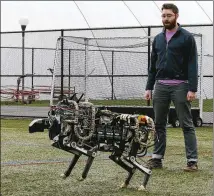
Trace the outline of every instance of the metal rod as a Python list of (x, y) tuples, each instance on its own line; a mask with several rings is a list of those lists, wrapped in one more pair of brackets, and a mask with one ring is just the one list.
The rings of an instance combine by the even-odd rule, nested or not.
[(60, 100), (64, 99), (63, 98), (63, 88), (64, 84), (63, 80), (64, 74), (64, 52), (63, 48), (64, 50), (64, 45), (63, 40), (64, 32), (65, 31), (61, 30), (61, 94), (60, 92), (61, 96), (60, 94)]
[[(24, 76), (25, 72), (24, 59), (25, 61), (24, 57), (24, 53), (25, 41), (25, 32), (23, 29), (22, 34), (22, 76)], [(24, 77), (22, 77), (22, 103), (24, 103)]]
[(203, 58), (202, 60), (203, 56), (203, 50), (202, 46), (203, 46), (202, 40), (203, 42), (202, 37), (202, 36), (201, 34), (200, 41), (201, 41), (200, 46), (201, 47), (200, 50), (201, 48), (200, 53), (201, 57), (200, 58), (200, 73), (199, 80), (200, 84), (199, 82), (200, 86), (200, 97), (199, 102), (200, 114), (200, 118), (203, 119), (203, 97), (202, 93), (203, 83), (203, 64), (202, 66)]
[(68, 96), (70, 99), (70, 93), (71, 83), (70, 79), (71, 75), (71, 51), (69, 48), (69, 71), (68, 80), (68, 84), (69, 90), (68, 88), (69, 92), (69, 96)]
[(84, 76), (85, 74), (84, 81), (84, 88), (85, 100), (89, 99), (88, 98), (87, 91), (87, 79), (88, 75), (87, 77), (88, 62), (88, 39), (86, 38), (84, 39), (85, 43), (85, 71)]
[[(114, 75), (114, 77), (148, 77), (148, 75)], [(16, 74), (12, 75), (5, 74), (1, 75), (0, 73), (0, 77), (19, 77), (23, 75), (14, 75)], [(96, 74), (98, 75), (89, 75), (86, 77), (109, 77), (109, 75), (100, 75)], [(52, 77), (52, 75), (41, 75), (43, 74), (35, 75), (34, 73), (34, 77)], [(81, 75), (83, 74), (79, 75), (71, 75), (71, 77), (85, 77), (85, 75)], [(68, 77), (69, 76), (68, 74), (64, 74), (64, 77)], [(208, 76), (203, 76), (206, 77), (214, 77), (211, 75), (206, 75)], [(55, 75), (55, 77), (61, 77), (61, 75)]]
[(34, 70), (34, 50), (32, 47), (32, 76), (31, 79), (32, 77), (31, 83), (31, 87), (33, 91), (34, 88), (34, 76), (33, 78)]
[(113, 101), (114, 97), (114, 51), (112, 51), (112, 86), (111, 84), (112, 88), (111, 98)]
[[(151, 46), (150, 41), (151, 41), (149, 36), (148, 41), (148, 71), (149, 73), (149, 68), (151, 64)], [(151, 34), (151, 27), (148, 27), (148, 36), (152, 35)], [(147, 106), (150, 106), (150, 100), (147, 100)]]
[[(126, 52), (130, 53), (134, 53), (147, 54), (147, 52), (139, 51), (132, 51), (124, 50), (122, 51), (116, 50), (113, 52), (124, 53), (128, 53)], [(45, 50), (54, 50), (54, 51), (57, 49), (49, 48), (34, 48), (36, 47), (32, 48), (28, 47), (27, 49), (25, 46), (25, 49)], [(111, 50), (104, 49), (100, 50), (102, 49), (98, 50), (92, 49), (87, 51), (93, 51), (97, 52), (95, 51), (103, 52), (107, 52), (111, 53), (113, 51)], [(19, 49), (22, 47), (13, 47), (9, 46), (5, 47), (3, 46), (1, 47), (0, 48), (2, 49), (6, 49), (4, 48), (9, 49), (7, 48), (14, 49)], [(73, 51), (85, 51), (85, 49), (81, 49), (75, 48), (77, 49), (64, 49), (64, 51), (70, 50)]]

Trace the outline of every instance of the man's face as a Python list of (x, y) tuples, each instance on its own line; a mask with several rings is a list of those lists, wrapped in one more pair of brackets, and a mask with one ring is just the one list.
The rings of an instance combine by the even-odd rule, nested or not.
[(165, 28), (171, 30), (169, 29), (173, 29), (176, 25), (178, 16), (178, 14), (174, 14), (172, 10), (170, 9), (163, 9), (162, 12), (162, 16), (161, 16), (162, 18), (162, 22)]

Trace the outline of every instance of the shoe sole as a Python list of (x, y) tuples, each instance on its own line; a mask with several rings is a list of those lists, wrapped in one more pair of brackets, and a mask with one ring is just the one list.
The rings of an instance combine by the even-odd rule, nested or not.
[(186, 172), (197, 172), (199, 170), (197, 169), (182, 169)]

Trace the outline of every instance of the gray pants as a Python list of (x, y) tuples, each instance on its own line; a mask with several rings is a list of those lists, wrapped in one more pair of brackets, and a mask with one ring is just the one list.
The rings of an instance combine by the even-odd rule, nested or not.
[(198, 157), (197, 152), (197, 143), (196, 136), (191, 113), (191, 105), (189, 101), (187, 101), (188, 84), (184, 83), (174, 86), (164, 85), (156, 82), (153, 98), (153, 105), (155, 117), (155, 125), (156, 131), (158, 138), (155, 142), (152, 158), (163, 159), (165, 154), (166, 146), (166, 130), (167, 118), (170, 106), (171, 100), (174, 104), (175, 108), (181, 127), (183, 131), (185, 144), (187, 162), (192, 161), (197, 161)]

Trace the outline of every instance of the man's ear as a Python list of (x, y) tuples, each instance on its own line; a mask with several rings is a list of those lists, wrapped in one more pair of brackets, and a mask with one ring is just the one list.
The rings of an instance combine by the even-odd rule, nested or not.
[(179, 15), (180, 14), (175, 14), (176, 19), (178, 19)]

